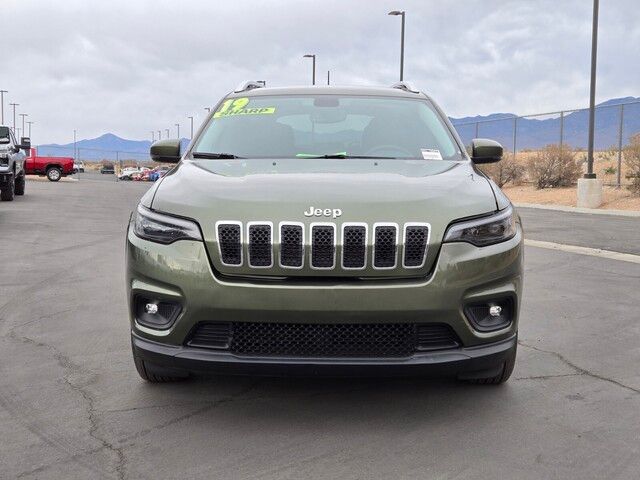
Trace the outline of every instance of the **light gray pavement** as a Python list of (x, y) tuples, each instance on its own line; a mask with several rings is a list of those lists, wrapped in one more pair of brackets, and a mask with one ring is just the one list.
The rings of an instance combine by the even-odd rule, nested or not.
[[(519, 355), (514, 376), (506, 385), (497, 388), (442, 382), (401, 379), (346, 380), (213, 378), (168, 385), (147, 385), (138, 378), (131, 359), (123, 279), (124, 232), (129, 213), (148, 185), (83, 178), (73, 183), (27, 182), (27, 195), (11, 203), (0, 203), (0, 412), (0, 478), (51, 479), (121, 478), (284, 479), (316, 478), (367, 479), (441, 478), (452, 479), (627, 479), (640, 477), (640, 324), (637, 309), (640, 265), (527, 247), (525, 295), (521, 322)], [(628, 244), (588, 233), (609, 229), (610, 217), (568, 220), (561, 215), (553, 232), (545, 227), (549, 217), (522, 212), (529, 235), (540, 240), (577, 242), (560, 231), (578, 224), (597, 247), (615, 250)]]
[(609, 250), (625, 253), (640, 255), (640, 218), (636, 217), (614, 216), (556, 211), (550, 210), (521, 207), (517, 209), (522, 218), (527, 238), (572, 245)]

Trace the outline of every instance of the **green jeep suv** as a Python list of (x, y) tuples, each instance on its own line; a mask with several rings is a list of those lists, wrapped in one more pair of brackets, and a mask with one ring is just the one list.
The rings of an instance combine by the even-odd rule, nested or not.
[(153, 160), (178, 164), (143, 196), (129, 223), (126, 246), (126, 277), (134, 361), (140, 376), (150, 382), (168, 381), (200, 372), (270, 375), (443, 375), (480, 383), (502, 383), (510, 376), (515, 363), (523, 268), (523, 234), (519, 217), (505, 195), (474, 164), (500, 161), (503, 147), (491, 140), (475, 139), (468, 154), (450, 122), (432, 99), (403, 82), (387, 88), (351, 87), (317, 87), (265, 88), (258, 82), (246, 82), (220, 101), (183, 153), (178, 140), (160, 140), (150, 147)]

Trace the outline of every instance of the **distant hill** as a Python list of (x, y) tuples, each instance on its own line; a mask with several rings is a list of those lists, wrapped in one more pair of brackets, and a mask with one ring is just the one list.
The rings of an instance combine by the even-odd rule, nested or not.
[[(623, 140), (626, 144), (631, 135), (640, 132), (640, 97), (626, 97), (609, 100), (598, 105), (596, 112), (595, 143), (597, 149), (605, 149), (618, 144), (620, 104), (636, 102), (625, 106), (625, 112), (623, 130)], [(116, 156), (122, 160), (129, 159), (144, 161), (149, 159), (148, 154), (151, 142), (147, 140), (136, 140), (124, 139), (110, 132), (93, 139), (78, 140), (79, 158), (86, 161), (98, 161), (104, 159), (115, 160)], [(508, 149), (512, 149), (513, 141), (514, 113), (496, 113), (485, 116), (450, 118), (465, 143), (469, 144), (476, 135), (476, 121), (478, 124), (478, 137), (495, 139), (500, 142)], [(551, 143), (558, 143), (560, 136), (560, 118), (556, 116), (519, 118), (517, 122), (517, 146), (518, 150), (539, 148)], [(586, 148), (588, 131), (588, 109), (564, 114), (564, 143), (575, 148)], [(73, 143), (40, 145), (38, 151), (40, 155), (69, 156), (73, 155)], [(185, 149), (189, 140), (182, 138), (182, 144)]]
[[(620, 122), (620, 104), (635, 102), (624, 107), (623, 142), (627, 143), (630, 136), (640, 132), (640, 97), (626, 97), (609, 100), (598, 105), (596, 109), (595, 136), (595, 148), (605, 149), (618, 144), (618, 138)], [(478, 122), (478, 137), (495, 139), (500, 142), (508, 149), (512, 149), (515, 115), (511, 113), (497, 113), (485, 116), (450, 118), (465, 143), (469, 144), (476, 135), (476, 122)], [(554, 116), (521, 118), (517, 119), (517, 146), (518, 150), (539, 148), (551, 143), (560, 143), (560, 116)], [(575, 148), (586, 148), (588, 136), (588, 109), (565, 114), (563, 140), (565, 144)]]
[[(147, 140), (135, 140), (125, 139), (111, 133), (106, 133), (96, 138), (80, 140), (75, 143), (79, 151), (78, 156), (81, 160), (88, 161), (99, 161), (104, 159), (115, 160), (117, 157), (124, 160), (132, 159), (142, 161), (149, 159), (149, 149), (152, 141)], [(66, 144), (47, 144), (38, 146), (38, 154), (46, 156), (73, 156), (73, 143)], [(184, 138), (181, 141), (184, 148), (188, 145), (189, 140)]]

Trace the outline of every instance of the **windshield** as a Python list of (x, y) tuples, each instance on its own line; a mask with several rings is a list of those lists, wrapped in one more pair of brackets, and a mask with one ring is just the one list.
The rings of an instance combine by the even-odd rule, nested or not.
[(425, 99), (331, 95), (303, 96), (261, 96), (226, 99), (218, 108), (193, 148), (194, 154), (224, 154), (247, 158), (313, 158), (326, 156), (340, 158), (358, 157), (442, 160), (462, 160), (462, 155), (449, 130), (431, 104)]
[(5, 144), (10, 143), (10, 137), (9, 128), (4, 126), (0, 126), (0, 144)]

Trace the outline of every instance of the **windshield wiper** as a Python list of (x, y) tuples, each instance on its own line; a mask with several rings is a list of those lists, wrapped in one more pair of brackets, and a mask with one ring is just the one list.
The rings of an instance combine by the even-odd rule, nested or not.
[(198, 152), (193, 152), (192, 155), (194, 158), (211, 159), (236, 159), (245, 158), (233, 154), (227, 153), (220, 153)]
[(357, 155), (349, 155), (345, 152), (339, 152), (339, 153), (319, 155), (313, 154), (307, 154), (301, 153), (296, 155), (297, 158), (324, 159), (397, 159), (397, 157), (387, 156), (379, 156)]

